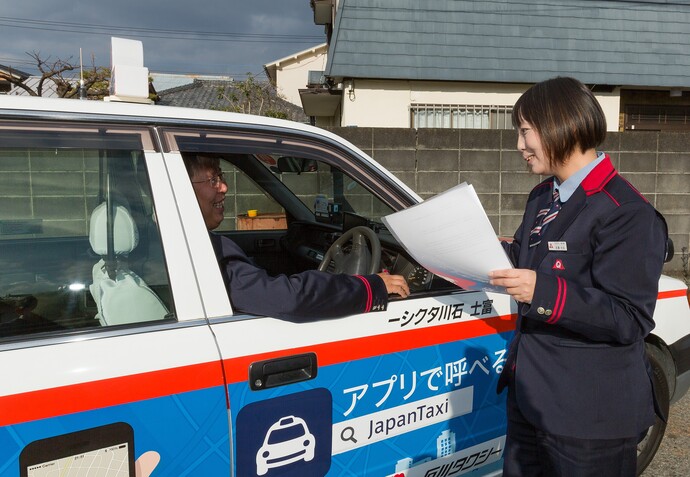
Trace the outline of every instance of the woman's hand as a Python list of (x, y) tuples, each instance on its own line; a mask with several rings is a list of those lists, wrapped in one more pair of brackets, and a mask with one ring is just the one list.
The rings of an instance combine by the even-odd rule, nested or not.
[(489, 273), (490, 284), (504, 287), (509, 294), (516, 300), (523, 303), (531, 304), (533, 298), (536, 282), (536, 272), (528, 269), (505, 269), (503, 270), (494, 270)]

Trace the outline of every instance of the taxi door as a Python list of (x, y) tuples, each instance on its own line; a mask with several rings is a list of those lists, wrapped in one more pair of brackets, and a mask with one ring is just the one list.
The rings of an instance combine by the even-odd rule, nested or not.
[(241, 316), (235, 321), (214, 323), (213, 328), (222, 351), (232, 410), (237, 475), (305, 475), (412, 476), (455, 475), (477, 469), (487, 473), (499, 470), (505, 435), (504, 400), (495, 393), (497, 375), (502, 368), (510, 325), (510, 305), (502, 296), (478, 293), (460, 293), (450, 296), (413, 298), (389, 303), (388, 311), (301, 324), (267, 318)]
[(158, 475), (228, 475), (230, 467), (226, 394), (217, 347), (207, 323), (162, 156), (156, 150), (149, 127), (91, 122), (62, 113), (53, 121), (0, 120), (0, 314), (0, 477), (23, 477), (104, 475), (122, 477)]
[[(200, 291), (221, 353), (229, 397), (234, 473), (239, 476), (447, 476), (478, 470), (480, 475), (499, 474), (505, 434), (505, 398), (495, 392), (515, 317), (508, 296), (460, 290), (450, 287), (420, 290), (404, 300), (391, 300), (386, 311), (303, 323), (241, 313), (231, 308), (189, 181), (184, 178), (183, 154), (213, 154), (222, 158), (252, 162), (244, 169), (275, 198), (283, 189), (271, 189), (270, 178), (262, 166), (273, 172), (284, 156), (299, 166), (294, 176), (276, 171), (280, 183), (294, 193), (279, 199), (292, 226), (313, 222), (316, 213), (338, 209), (342, 198), (349, 198), (348, 206), (378, 209), (380, 204), (400, 204), (398, 185), (357, 158), (356, 154), (308, 133), (301, 137), (293, 131), (247, 132), (247, 126), (233, 131), (184, 129), (162, 131), (170, 150), (165, 161), (176, 179), (175, 191), (187, 237), (197, 245), (190, 248), (198, 276), (206, 280)], [(249, 182), (224, 169), (229, 190), (225, 200), (226, 221), (240, 220), (245, 208), (260, 208), (242, 201)], [(337, 179), (326, 188), (336, 195), (335, 202), (325, 205), (301, 193), (310, 186), (322, 190), (329, 173)], [(251, 236), (252, 231), (233, 230), (228, 236), (239, 242)], [(321, 252), (303, 241), (304, 258), (318, 257)], [(319, 208), (300, 217), (303, 204)], [(313, 164), (298, 157), (315, 157)]]

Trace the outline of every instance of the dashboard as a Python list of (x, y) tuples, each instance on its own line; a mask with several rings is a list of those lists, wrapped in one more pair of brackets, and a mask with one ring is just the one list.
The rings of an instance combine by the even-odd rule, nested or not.
[(384, 268), (390, 271), (391, 274), (402, 275), (406, 280), (411, 292), (425, 291), (430, 289), (434, 276), (430, 271), (398, 252), (387, 250), (382, 248), (382, 263), (386, 265)]

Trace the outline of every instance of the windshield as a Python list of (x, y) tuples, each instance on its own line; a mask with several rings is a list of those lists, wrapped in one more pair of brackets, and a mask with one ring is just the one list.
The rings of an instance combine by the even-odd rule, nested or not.
[(337, 168), (322, 161), (291, 156), (282, 156), (262, 154), (254, 156), (307, 207), (313, 212), (316, 221), (341, 225), (345, 222), (349, 222), (353, 215), (359, 218), (363, 222), (367, 221), (381, 223), (381, 218), (395, 211), (356, 180)]

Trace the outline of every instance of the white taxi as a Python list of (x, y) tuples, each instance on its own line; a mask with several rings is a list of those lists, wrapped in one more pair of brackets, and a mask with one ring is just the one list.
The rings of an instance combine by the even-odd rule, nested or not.
[[(86, 475), (89, 468), (110, 476), (186, 475), (383, 476), (500, 475), (506, 424), (503, 395), (496, 395), (496, 383), (516, 321), (516, 306), (506, 295), (462, 290), (417, 265), (382, 224), (380, 218), (421, 201), (412, 190), (353, 145), (328, 132), (298, 123), (221, 112), (99, 102), (0, 96), (0, 462), (0, 476)], [(221, 233), (231, 238), (259, 265), (274, 275), (318, 268), (335, 240), (352, 227), (363, 226), (375, 232), (382, 254), (374, 269), (406, 275), (412, 292), (408, 299), (393, 299), (385, 312), (298, 323), (233, 311), (183, 160), (188, 153), (219, 157), (229, 188)], [(662, 405), (678, 400), (690, 387), (690, 315), (685, 284), (662, 276), (653, 334), (647, 344)], [(662, 439), (665, 424), (657, 422), (640, 448), (641, 468), (649, 462)]]

